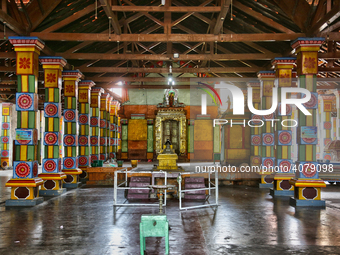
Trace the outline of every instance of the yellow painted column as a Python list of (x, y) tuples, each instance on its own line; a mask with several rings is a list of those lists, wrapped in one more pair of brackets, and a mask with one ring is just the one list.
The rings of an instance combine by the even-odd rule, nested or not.
[(107, 144), (107, 120), (108, 102), (109, 94), (107, 93), (102, 93), (100, 99), (100, 146), (100, 160), (106, 161), (108, 157)]
[(111, 150), (111, 128), (113, 128), (113, 125), (112, 125), (110, 113), (111, 109), (111, 105), (113, 98), (114, 97), (110, 96), (109, 97), (107, 101), (107, 105), (106, 120), (107, 124), (106, 129), (106, 141), (107, 139), (106, 146), (107, 158), (110, 159), (114, 159), (114, 156)]
[(96, 84), (90, 80), (83, 80), (78, 83), (78, 92), (79, 112), (78, 119), (79, 127), (78, 146), (79, 144), (78, 150), (79, 148), (78, 165), (81, 170), (82, 170), (82, 174), (79, 176), (81, 181), (85, 182), (88, 178), (87, 174), (86, 169), (91, 166), (90, 163), (90, 112), (91, 114), (90, 105), (90, 100), (91, 88)]
[(322, 43), (324, 42), (324, 38), (299, 38), (292, 43), (292, 47), (294, 48), (297, 55), (297, 71), (299, 87), (309, 90), (311, 93), (311, 100), (304, 105), (311, 115), (306, 115), (302, 112), (298, 110), (298, 125), (297, 132), (298, 154), (298, 160), (293, 171), (295, 171), (295, 177), (290, 182), (295, 188), (294, 197), (291, 198), (290, 203), (293, 206), (310, 206), (325, 207), (325, 202), (321, 200), (321, 188), (326, 186), (324, 182), (319, 177), (319, 173), (317, 170), (319, 166), (316, 160), (316, 145), (318, 140), (316, 123), (318, 107), (318, 95), (316, 92), (316, 81), (318, 70), (318, 52)]
[(39, 121), (37, 117), (38, 105), (38, 85), (39, 57), (40, 51), (44, 48), (44, 44), (38, 37), (9, 37), (9, 40), (14, 47), (16, 54), (16, 63), (17, 84), (18, 84), (16, 96), (17, 126), (15, 140), (15, 155), (13, 167), (13, 177), (6, 183), (6, 187), (11, 187), (11, 199), (6, 201), (6, 206), (34, 206), (43, 202), (43, 198), (39, 196), (39, 186), (43, 184), (43, 180), (38, 177), (38, 137), (37, 122)]
[(103, 92), (104, 94), (104, 89), (103, 89), (99, 87), (93, 87), (91, 91), (91, 103), (90, 105), (91, 109), (90, 128), (91, 126), (90, 137), (90, 141), (91, 149), (90, 153), (91, 157), (91, 163), (95, 163), (93, 162), (99, 160), (99, 153), (100, 153), (99, 149), (100, 129), (99, 130), (100, 124), (100, 103), (101, 105), (100, 97)]
[(294, 187), (288, 181), (295, 176), (292, 170), (293, 161), (291, 159), (292, 135), (291, 127), (286, 127), (292, 123), (288, 120), (292, 118), (292, 105), (286, 105), (286, 114), (282, 116), (281, 109), (281, 88), (292, 87), (292, 70), (295, 66), (296, 58), (290, 57), (284, 57), (282, 58), (275, 58), (272, 62), (275, 69), (275, 85), (278, 89), (278, 105), (275, 119), (278, 120), (275, 131), (276, 157), (276, 170), (274, 177), (274, 187), (270, 190), (270, 194), (275, 197), (278, 196), (294, 196)]
[(11, 151), (10, 147), (11, 141), (11, 134), (10, 136), (11, 128), (11, 120), (12, 110), (11, 112), (12, 104), (10, 103), (2, 103), (2, 117), (1, 136), (0, 147), (1, 155), (0, 153), (1, 166), (3, 169), (7, 169), (10, 165), (10, 157)]
[(43, 135), (44, 147), (44, 158), (42, 162), (42, 173), (38, 176), (44, 180), (44, 182), (39, 193), (42, 196), (58, 196), (67, 191), (62, 186), (62, 180), (66, 179), (66, 174), (61, 171), (62, 160), (59, 156), (59, 149), (62, 144), (61, 139), (61, 131), (60, 124), (62, 103), (61, 102), (62, 71), (67, 61), (61, 57), (40, 57), (40, 61), (43, 65), (44, 73), (45, 100), (44, 107), (45, 127), (45, 131)]
[(63, 167), (62, 171), (67, 175), (67, 178), (63, 180), (63, 187), (68, 188), (78, 188), (79, 184), (79, 175), (82, 174), (82, 170), (78, 166), (78, 122), (78, 83), (81, 77), (82, 77), (82, 73), (78, 70), (67, 70), (63, 71), (62, 75), (64, 82), (64, 110), (63, 114), (64, 120), (64, 129), (63, 142), (64, 148)]

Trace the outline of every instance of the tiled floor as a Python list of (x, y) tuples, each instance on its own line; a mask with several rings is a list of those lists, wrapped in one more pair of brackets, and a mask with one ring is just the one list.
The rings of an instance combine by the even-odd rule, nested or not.
[[(340, 186), (328, 186), (321, 195), (327, 201), (327, 208), (323, 210), (313, 209), (296, 209), (290, 206), (287, 198), (273, 200), (268, 191), (250, 187), (238, 186), (220, 187), (220, 205), (218, 209), (214, 210), (210, 208), (179, 212), (177, 200), (170, 200), (165, 210), (171, 227), (170, 234), (170, 254), (196, 255), (215, 254), (340, 254)], [(115, 213), (113, 206), (113, 189), (109, 187), (84, 187), (70, 191), (60, 197), (50, 199), (33, 208), (26, 208), (6, 209), (3, 202), (9, 197), (9, 189), (4, 187), (5, 182), (9, 179), (12, 171), (0, 171), (0, 254), (128, 254), (135, 255), (139, 254), (139, 222), (142, 214), (158, 213), (156, 208), (121, 208)], [(146, 244), (147, 250), (146, 254), (164, 254), (164, 240), (160, 238), (148, 238)]]

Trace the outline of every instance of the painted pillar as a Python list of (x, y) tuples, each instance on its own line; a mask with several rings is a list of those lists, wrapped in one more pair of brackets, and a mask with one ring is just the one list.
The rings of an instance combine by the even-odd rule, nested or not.
[(11, 113), (12, 104), (10, 103), (2, 103), (2, 118), (1, 139), (0, 147), (1, 155), (1, 167), (5, 169), (10, 166), (10, 160), (9, 158), (10, 154), (11, 134), (10, 136), (11, 124), (11, 117), (12, 111)]
[(91, 150), (90, 152), (91, 158), (91, 162), (92, 164), (95, 160), (99, 160), (99, 139), (100, 131), (99, 133), (100, 115), (100, 111), (99, 113), (100, 105), (100, 97), (103, 92), (104, 94), (104, 89), (103, 89), (99, 87), (94, 87), (96, 88), (92, 88), (91, 95), (91, 102), (90, 106), (92, 109), (91, 108), (90, 128), (91, 126), (90, 139)]
[(333, 100), (335, 100), (334, 96), (327, 95), (323, 94), (320, 94), (322, 106), (321, 115), (321, 122), (319, 123), (319, 127), (321, 130), (323, 139), (319, 142), (321, 148), (322, 154), (322, 159), (327, 160), (331, 160), (332, 158), (331, 153), (327, 151), (325, 151), (325, 147), (328, 143), (332, 141), (332, 125), (333, 127), (332, 120), (332, 106)]
[[(261, 161), (261, 145), (262, 141), (261, 132), (261, 124), (262, 122), (258, 120), (262, 120), (261, 116), (253, 114), (252, 113), (251, 118), (253, 120), (250, 124), (256, 127), (251, 127), (250, 132), (251, 130), (251, 148), (250, 165), (253, 166), (260, 166), (262, 162)], [(253, 100), (253, 107), (256, 109), (260, 110), (261, 108), (261, 90), (260, 83), (258, 82), (249, 82), (247, 85), (252, 88)], [(262, 177), (264, 176), (262, 174), (261, 177), (261, 184), (265, 184), (266, 183)]]
[(339, 91), (338, 89), (334, 91), (334, 93), (336, 97), (336, 108), (337, 112), (336, 121), (336, 125), (335, 123), (336, 128), (335, 133), (336, 131), (336, 138), (333, 140), (340, 140), (340, 124), (339, 126), (340, 118), (340, 89)]
[(114, 159), (114, 156), (112, 152), (111, 151), (111, 118), (110, 114), (111, 110), (111, 106), (113, 98), (114, 97), (110, 96), (109, 97), (107, 101), (107, 105), (106, 120), (107, 123), (106, 128), (106, 146), (107, 158), (110, 159)]
[(90, 165), (90, 136), (89, 138), (90, 132), (90, 99), (91, 87), (95, 85), (94, 81), (88, 80), (83, 80), (78, 83), (78, 91), (79, 113), (78, 117), (79, 129), (78, 143), (79, 147), (78, 166), (82, 171), (82, 173), (79, 177), (83, 180), (87, 180), (88, 178), (86, 170)]
[[(269, 115), (262, 116), (262, 120), (264, 121), (264, 125), (262, 126), (261, 135), (262, 140), (261, 153), (262, 158), (261, 161), (263, 167), (261, 171), (261, 179), (260, 188), (273, 188), (273, 178), (272, 171), (270, 168), (275, 166), (275, 141), (274, 126), (272, 121), (269, 120), (275, 119), (275, 114), (273, 113)], [(261, 85), (262, 95), (261, 99), (262, 101), (261, 105), (261, 109), (269, 109), (272, 105), (272, 94), (274, 85), (275, 77), (275, 71), (263, 71), (258, 73), (258, 76), (261, 81)]]
[(63, 140), (64, 148), (63, 167), (63, 171), (67, 176), (67, 178), (63, 180), (63, 186), (66, 188), (78, 188), (79, 184), (79, 175), (82, 174), (82, 170), (78, 168), (78, 152), (77, 148), (78, 144), (78, 129), (77, 125), (78, 113), (77, 107), (78, 103), (78, 83), (82, 75), (82, 73), (78, 70), (67, 70), (62, 73), (64, 84), (64, 110), (63, 114), (64, 120), (64, 131)]
[(107, 114), (108, 108), (107, 110), (109, 94), (107, 93), (102, 93), (100, 97), (100, 143), (100, 160), (106, 161), (108, 157), (107, 148)]
[(291, 159), (292, 135), (292, 131), (290, 127), (293, 123), (289, 121), (292, 117), (292, 105), (286, 105), (286, 113), (284, 116), (281, 112), (281, 88), (292, 87), (292, 70), (295, 66), (296, 58), (286, 57), (284, 58), (275, 58), (272, 62), (276, 72), (275, 77), (275, 85), (278, 89), (278, 106), (276, 112), (276, 117), (277, 121), (275, 133), (276, 155), (276, 166), (278, 166), (278, 172), (275, 173), (274, 178), (274, 187), (269, 191), (272, 196), (294, 196), (294, 187), (288, 181), (295, 176), (292, 170), (293, 161)]
[(120, 143), (120, 135), (121, 131), (120, 122), (120, 117), (118, 116), (118, 112), (120, 108), (120, 104), (119, 101), (115, 100), (111, 103), (114, 105), (114, 110), (115, 114), (114, 119), (115, 124), (114, 137), (114, 154), (116, 158), (119, 151)]
[[(188, 158), (189, 160), (193, 160), (194, 158), (194, 127), (195, 119), (189, 119), (187, 123), (187, 148)], [(225, 153), (223, 150), (221, 153)]]
[[(121, 150), (120, 159), (128, 159), (127, 155), (128, 149), (128, 120), (126, 119), (121, 119)], [(116, 150), (116, 146), (115, 145), (114, 150)]]
[(116, 156), (116, 158), (118, 154), (119, 156), (121, 152), (121, 143), (122, 145), (121, 137), (122, 133), (121, 122), (121, 117), (118, 116), (117, 119), (117, 146)]
[(115, 117), (115, 106), (112, 101), (110, 104), (110, 134), (109, 132), (110, 138), (110, 150), (109, 148), (110, 154), (110, 158), (114, 159), (116, 158), (115, 149), (115, 134), (116, 130)]
[(61, 171), (61, 157), (59, 157), (59, 147), (61, 144), (61, 130), (60, 126), (61, 112), (62, 105), (61, 100), (62, 72), (63, 68), (66, 64), (66, 60), (61, 57), (40, 57), (40, 61), (42, 64), (44, 71), (45, 102), (44, 105), (45, 131), (43, 136), (44, 146), (44, 158), (42, 162), (42, 173), (38, 176), (44, 180), (44, 182), (39, 193), (42, 196), (58, 196), (67, 191), (62, 186), (62, 180), (66, 179), (66, 174)]
[[(147, 158), (148, 160), (152, 160), (154, 155), (154, 123), (154, 119), (147, 119)], [(117, 144), (119, 138), (117, 136)]]
[(321, 201), (321, 188), (327, 185), (319, 178), (317, 169), (318, 165), (316, 161), (316, 146), (318, 138), (317, 135), (316, 118), (318, 107), (318, 102), (316, 90), (317, 81), (316, 79), (318, 71), (318, 51), (325, 38), (299, 38), (292, 43), (292, 46), (297, 54), (297, 71), (299, 87), (309, 90), (312, 94), (310, 101), (304, 104), (304, 105), (312, 115), (305, 115), (300, 111), (298, 111), (298, 147), (298, 160), (296, 164), (295, 178), (290, 181), (290, 184), (294, 185), (294, 199), (292, 196), (289, 203), (293, 206), (314, 206), (325, 207), (325, 201)]
[(9, 37), (10, 42), (15, 47), (17, 63), (16, 68), (17, 79), (18, 86), (16, 96), (17, 125), (15, 141), (15, 155), (13, 169), (13, 178), (6, 183), (6, 187), (11, 187), (11, 199), (6, 201), (6, 206), (34, 206), (43, 202), (43, 198), (39, 196), (39, 186), (43, 184), (43, 180), (38, 177), (38, 132), (37, 127), (38, 95), (38, 82), (39, 60), (39, 55), (45, 44), (37, 37)]

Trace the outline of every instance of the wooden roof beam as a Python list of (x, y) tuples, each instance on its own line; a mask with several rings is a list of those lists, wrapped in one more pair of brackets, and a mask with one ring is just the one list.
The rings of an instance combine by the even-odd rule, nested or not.
[[(111, 7), (109, 3), (108, 0), (100, 0), (100, 2), (107, 16), (111, 22), (112, 26), (114, 30), (115, 34), (119, 35), (123, 32), (121, 32), (121, 28), (118, 21), (117, 14), (113, 12)], [(114, 6), (113, 6), (112, 7), (116, 7)]]
[(267, 17), (253, 10), (249, 7), (244, 5), (241, 3), (237, 1), (236, 1), (233, 3), (234, 7), (235, 7), (251, 16), (256, 19), (264, 23), (269, 26), (278, 30), (285, 33), (293, 33), (295, 32), (291, 30), (282, 25)]
[[(70, 54), (60, 53), (55, 54), (66, 59), (83, 59), (114, 60), (144, 60), (167, 61), (173, 61), (173, 54), (118, 54), (96, 53), (72, 53)], [(276, 57), (282, 57), (282, 54), (273, 53), (269, 54), (255, 53), (234, 53), (230, 54), (179, 54), (179, 57), (174, 60), (180, 60), (219, 60), (223, 61), (234, 60), (270, 60)], [(2, 53), (0, 53), (1, 58)]]
[(10, 28), (12, 30), (19, 35), (27, 35), (27, 32), (23, 25), (22, 25), (19, 23), (13, 18), (6, 13), (4, 11), (0, 10), (0, 21), (6, 24), (6, 26)]
[(229, 10), (230, 5), (231, 1), (232, 0), (221, 0), (221, 10), (216, 21), (216, 22), (213, 33), (216, 35), (220, 33), (223, 26), (224, 21)]
[(284, 0), (286, 1), (278, 0), (271, 0), (275, 2), (278, 7), (295, 23), (301, 30), (302, 31), (306, 31), (306, 25), (308, 25), (304, 23), (308, 20), (309, 11), (311, 7), (307, 2), (306, 0)]
[[(131, 34), (111, 35), (111, 41), (118, 41), (122, 42), (126, 41), (131, 42), (169, 42), (167, 41), (176, 42), (243, 42), (266, 41), (289, 41), (294, 40), (298, 37), (302, 37), (306, 35), (303, 33), (285, 34), (287, 33), (256, 33), (252, 34), (222, 34), (218, 35), (208, 34), (169, 34), (171, 35), (163, 34)], [(107, 34), (89, 33), (49, 33), (33, 32), (29, 35), (39, 37), (40, 39), (45, 41), (54, 40), (60, 40), (61, 38), (65, 41), (101, 41), (108, 42), (109, 38)]]
[[(135, 6), (112, 6), (112, 11), (127, 12), (178, 12), (198, 12), (205, 13), (220, 12), (222, 7), (218, 6), (207, 6), (203, 7), (199, 6), (186, 6), (182, 7), (172, 6), (168, 7), (162, 6), (139, 6), (133, 5)], [(126, 2), (126, 0), (123, 1)]]
[(312, 36), (322, 31), (327, 28), (327, 26), (333, 22), (339, 17), (340, 17), (340, 4), (338, 3), (337, 5), (333, 6), (333, 8), (319, 20), (314, 24), (311, 27), (308, 31), (308, 33), (311, 37)]
[[(41, 8), (36, 8), (36, 5), (32, 2), (36, 3), (36, 1), (32, 1), (28, 7), (27, 6), (27, 10), (32, 21), (32, 26), (31, 31), (34, 31), (50, 13), (57, 7), (62, 0), (56, 0), (52, 1), (48, 0), (40, 0), (40, 2)], [(44, 14), (42, 14), (40, 10), (42, 7), (44, 10)]]

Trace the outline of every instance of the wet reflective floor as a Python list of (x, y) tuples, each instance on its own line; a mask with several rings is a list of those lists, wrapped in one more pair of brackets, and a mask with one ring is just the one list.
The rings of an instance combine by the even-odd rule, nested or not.
[[(165, 210), (171, 227), (170, 234), (170, 254), (200, 255), (209, 254), (340, 254), (340, 186), (328, 186), (322, 194), (328, 206), (325, 210), (309, 209), (296, 209), (290, 206), (287, 198), (273, 200), (266, 190), (251, 187), (239, 186), (220, 187), (219, 197), (220, 205), (217, 210), (209, 208), (195, 210), (179, 211), (178, 206), (178, 200), (169, 200)], [(84, 186), (76, 190), (69, 191), (60, 197), (50, 199), (33, 208), (26, 208), (6, 209), (3, 202), (9, 197), (8, 189), (3, 186), (8, 178), (1, 171), (0, 180), (1, 201), (0, 208), (0, 254), (128, 254), (135, 255), (139, 254), (139, 223), (142, 214), (157, 213), (157, 208), (120, 208), (116, 213), (113, 208), (113, 188), (107, 187), (92, 187)], [(147, 238), (146, 244), (147, 250), (145, 254), (164, 254), (165, 250), (164, 238)], [(119, 192), (119, 197), (123, 203), (123, 194)]]

